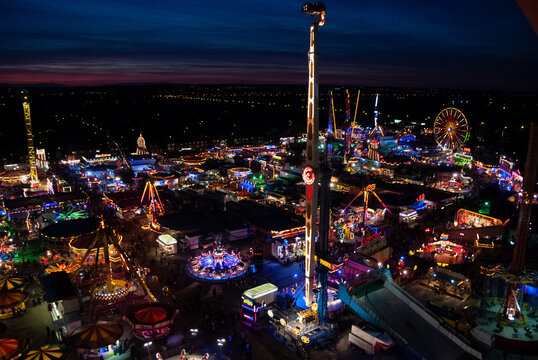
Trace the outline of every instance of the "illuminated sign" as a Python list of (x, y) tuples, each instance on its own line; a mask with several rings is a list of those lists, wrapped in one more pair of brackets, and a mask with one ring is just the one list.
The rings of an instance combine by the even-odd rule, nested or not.
[(254, 306), (253, 302), (249, 299), (247, 299), (245, 298), (243, 302), (248, 305), (252, 307)]
[(309, 166), (308, 166), (304, 168), (302, 175), (302, 177), (304, 181), (307, 185), (310, 185), (314, 183), (315, 179), (315, 174), (313, 169)]
[(371, 184), (366, 187), (366, 191), (374, 191), (376, 187), (376, 185), (375, 184)]

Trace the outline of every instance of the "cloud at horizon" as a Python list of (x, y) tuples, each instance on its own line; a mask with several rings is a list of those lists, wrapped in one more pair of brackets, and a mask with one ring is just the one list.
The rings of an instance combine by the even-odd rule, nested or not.
[[(118, 83), (168, 82), (175, 83), (275, 83), (288, 84), (305, 82), (309, 17), (300, 13), (301, 2), (290, 1), (255, 2), (244, 0), (218, 1), (214, 0), (173, 2), (168, 0), (152, 3), (142, 0), (126, 1), (58, 1), (20, 0), (2, 5), (0, 15), (0, 83), (56, 83), (66, 85), (102, 85)], [(322, 83), (344, 85), (538, 89), (538, 40), (515, 2), (491, 1), (466, 2), (458, 0), (448, 4), (422, 1), (357, 2), (353, 1), (326, 2), (328, 10), (326, 25), (320, 30), (320, 77)]]

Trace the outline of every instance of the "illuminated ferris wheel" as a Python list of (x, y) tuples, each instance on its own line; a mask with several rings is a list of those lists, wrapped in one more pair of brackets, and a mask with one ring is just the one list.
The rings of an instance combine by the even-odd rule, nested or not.
[(470, 134), (468, 121), (462, 112), (456, 108), (450, 107), (442, 110), (437, 116), (434, 123), (434, 134), (436, 141), (443, 149), (453, 151), (461, 147), (468, 139)]

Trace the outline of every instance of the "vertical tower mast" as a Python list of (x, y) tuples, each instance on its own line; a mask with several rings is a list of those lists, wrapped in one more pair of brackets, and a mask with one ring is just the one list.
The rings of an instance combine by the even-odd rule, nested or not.
[(28, 152), (30, 172), (30, 182), (32, 187), (36, 187), (39, 186), (39, 181), (37, 172), (36, 159), (36, 153), (34, 145), (32, 129), (31, 120), (30, 107), (30, 103), (27, 90), (22, 90), (22, 102), (24, 114), (25, 123), (27, 139)]
[[(536, 181), (536, 175), (538, 167), (538, 125), (533, 122), (530, 127), (530, 132), (527, 156), (525, 166), (523, 189), (523, 194), (521, 198), (520, 209), (515, 239), (515, 245), (510, 269), (513, 274), (517, 276), (521, 276), (524, 269), (527, 244), (529, 233), (529, 226)], [(516, 277), (515, 281), (510, 282), (508, 290), (508, 294), (505, 307), (505, 315), (509, 320), (513, 320), (517, 317), (523, 318), (521, 312), (518, 302), (520, 282)]]
[(308, 89), (307, 124), (307, 136), (306, 159), (305, 167), (303, 171), (303, 178), (306, 184), (306, 222), (305, 241), (306, 245), (305, 254), (305, 301), (308, 306), (313, 304), (314, 259), (315, 253), (315, 243), (317, 231), (318, 185), (318, 178), (320, 173), (318, 148), (319, 138), (319, 113), (318, 104), (319, 98), (318, 79), (318, 70), (316, 65), (316, 61), (318, 57), (318, 27), (323, 25), (326, 11), (324, 3), (305, 3), (302, 8), (302, 12), (309, 14), (315, 17), (317, 21), (312, 22), (310, 29), (310, 43), (308, 55), (309, 80)]
[(377, 109), (378, 101), (379, 94), (376, 94), (376, 96), (374, 108), (374, 127), (376, 127), (377, 129), (378, 123), (378, 113)]
[(327, 163), (331, 161), (332, 157), (332, 144), (335, 137), (334, 134), (336, 130), (335, 122), (333, 114), (334, 108), (333, 110), (332, 91), (330, 91), (329, 110), (328, 130), (327, 132), (326, 141), (325, 162)]
[(376, 131), (377, 130), (382, 135), (380, 136), (384, 136), (382, 128), (379, 124), (378, 126), (378, 110), (377, 110), (379, 94), (376, 94), (376, 96), (374, 108), (374, 129), (371, 131), (370, 136), (372, 136)]
[(524, 267), (528, 236), (531, 211), (534, 198), (534, 193), (536, 176), (538, 165), (538, 125), (535, 123), (531, 123), (531, 129), (529, 139), (527, 157), (525, 167), (523, 190), (523, 195), (521, 199), (520, 210), (516, 232), (515, 244), (512, 262), (510, 267), (512, 272), (516, 275), (521, 275)]

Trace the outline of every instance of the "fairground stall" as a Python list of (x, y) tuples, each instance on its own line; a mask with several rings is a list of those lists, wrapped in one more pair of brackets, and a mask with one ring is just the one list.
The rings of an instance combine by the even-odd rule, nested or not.
[(304, 237), (305, 229), (303, 225), (299, 227), (278, 231), (270, 231), (271, 241), (271, 250), (272, 256), (282, 263), (294, 262), (304, 257)]
[(159, 247), (164, 253), (169, 254), (176, 254), (177, 252), (177, 241), (175, 238), (168, 234), (162, 234), (157, 238), (157, 242), (159, 245)]
[(266, 314), (266, 307), (276, 301), (278, 287), (270, 283), (267, 283), (248, 290), (244, 292), (242, 296), (241, 315), (241, 322), (249, 327), (256, 328), (262, 324)]

